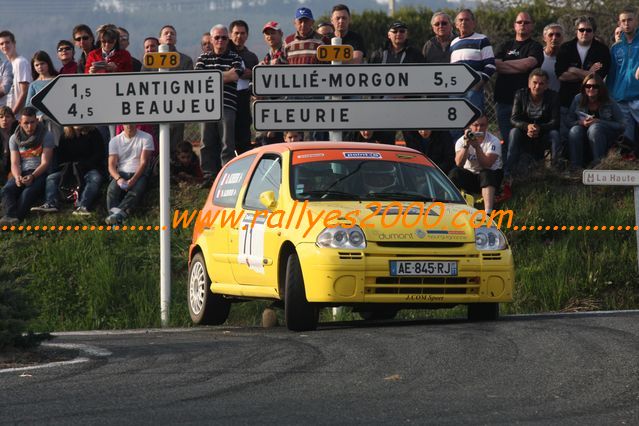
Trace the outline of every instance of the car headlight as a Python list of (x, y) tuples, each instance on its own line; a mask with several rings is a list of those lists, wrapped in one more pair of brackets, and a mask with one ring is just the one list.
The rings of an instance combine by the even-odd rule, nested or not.
[(351, 228), (344, 228), (340, 226), (332, 228), (325, 228), (318, 236), (316, 240), (317, 246), (323, 248), (354, 249), (363, 249), (367, 246), (365, 235), (359, 226), (356, 225)]
[(483, 226), (475, 229), (475, 241), (477, 250), (502, 250), (506, 248), (507, 244), (506, 239), (504, 235), (499, 229), (492, 227), (487, 227)]

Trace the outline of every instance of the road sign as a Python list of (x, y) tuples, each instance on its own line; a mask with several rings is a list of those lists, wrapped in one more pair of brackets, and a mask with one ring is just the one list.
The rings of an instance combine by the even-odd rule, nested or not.
[(178, 52), (150, 52), (144, 54), (144, 66), (147, 68), (164, 68), (166, 69), (171, 68), (175, 68), (179, 67), (180, 63), (180, 58)]
[(317, 59), (321, 61), (348, 61), (353, 58), (353, 47), (349, 45), (322, 45), (317, 48)]
[(480, 111), (466, 99), (386, 99), (382, 100), (356, 100), (260, 101), (254, 102), (254, 123), (256, 130), (391, 130), (447, 129), (463, 128), (479, 116)]
[(137, 123), (159, 123), (215, 121), (221, 119), (223, 107), (223, 93), (222, 72), (217, 71), (180, 71), (172, 72), (85, 74), (74, 74), (60, 75), (32, 98), (33, 105), (61, 125), (91, 125)]
[(639, 186), (639, 170), (584, 170), (582, 178), (585, 185), (602, 185), (625, 186)]
[(355, 65), (289, 65), (284, 67), (264, 66), (256, 66), (253, 70), (253, 88), (256, 96), (364, 95), (462, 94), (480, 81), (479, 75), (466, 64), (457, 63), (455, 64), (377, 64)]

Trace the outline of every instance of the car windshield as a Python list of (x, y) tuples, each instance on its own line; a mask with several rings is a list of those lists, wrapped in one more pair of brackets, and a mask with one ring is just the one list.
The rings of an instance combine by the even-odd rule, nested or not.
[(442, 172), (435, 167), (416, 163), (378, 160), (341, 160), (315, 161), (292, 166), (291, 181), (293, 198), (297, 200), (325, 201), (334, 200), (386, 200), (409, 201), (435, 201), (461, 203), (465, 202), (460, 193)]

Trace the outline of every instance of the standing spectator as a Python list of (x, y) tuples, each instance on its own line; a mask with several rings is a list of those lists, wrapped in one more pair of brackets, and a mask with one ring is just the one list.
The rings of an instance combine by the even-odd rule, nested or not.
[(0, 55), (0, 106), (5, 106), (7, 103), (7, 96), (10, 92), (12, 87), (13, 81), (13, 72), (11, 63), (4, 57)]
[(286, 54), (286, 59), (289, 64), (316, 64), (320, 63), (316, 54), (317, 48), (321, 45), (330, 44), (330, 40), (322, 36), (313, 30), (314, 20), (312, 12), (309, 8), (301, 7), (296, 10), (294, 23), (296, 32), (286, 37), (284, 44), (284, 50)]
[[(103, 178), (102, 170), (104, 170), (105, 152), (104, 142), (100, 133), (95, 127), (74, 127), (68, 126), (63, 128), (63, 136), (56, 151), (56, 161), (59, 165), (68, 164), (75, 164), (81, 184), (81, 190), (73, 214), (76, 215), (87, 216), (91, 214), (89, 210), (98, 196)], [(58, 212), (58, 207), (60, 182), (63, 177), (63, 170), (59, 169), (47, 176), (45, 187), (45, 203), (40, 206), (31, 208), (31, 211), (48, 212)]]
[(549, 89), (559, 93), (560, 85), (555, 69), (559, 48), (563, 42), (563, 37), (564, 29), (559, 23), (552, 23), (545, 26), (543, 30), (544, 50), (544, 60), (541, 67), (549, 76)]
[(516, 90), (511, 118), (512, 129), (509, 134), (509, 152), (505, 166), (505, 176), (511, 176), (519, 161), (523, 151), (536, 160), (543, 160), (546, 149), (550, 148), (552, 152), (552, 160), (556, 163), (559, 158), (559, 104), (556, 91), (548, 90), (548, 74), (540, 68), (536, 68), (529, 75), (527, 88)]
[(608, 91), (602, 79), (595, 73), (591, 73), (583, 80), (581, 92), (576, 96), (571, 105), (569, 115), (569, 120), (571, 127), (569, 133), (569, 141), (571, 166), (575, 169), (583, 168), (583, 146), (587, 142), (591, 150), (593, 162), (598, 163), (605, 157), (609, 149), (623, 132), (625, 126), (623, 114), (616, 102), (609, 97)]
[(455, 164), (455, 159), (454, 142), (449, 131), (435, 130), (423, 130), (419, 130), (413, 138), (406, 138), (406, 146), (418, 150), (430, 158), (444, 173), (448, 174)]
[(332, 7), (331, 18), (331, 22), (334, 28), (334, 36), (342, 39), (341, 43), (344, 45), (351, 45), (353, 48), (353, 58), (344, 62), (350, 64), (357, 64), (362, 63), (367, 56), (365, 45), (361, 35), (350, 30), (351, 17), (349, 8), (343, 4), (339, 4)]
[(13, 75), (13, 84), (7, 96), (7, 105), (11, 107), (17, 118), (25, 105), (28, 89), (28, 87), (32, 80), (30, 65), (27, 59), (18, 55), (16, 48), (16, 41), (13, 33), (7, 30), (0, 32), (0, 49), (7, 59), (11, 62)]
[(613, 44), (618, 43), (620, 40), (621, 42), (621, 35), (623, 32), (622, 28), (619, 26), (617, 26), (614, 31), (613, 38)]
[(205, 32), (202, 36), (201, 41), (201, 53), (209, 53), (213, 50), (212, 46), (211, 37), (209, 32)]
[(70, 41), (66, 40), (60, 40), (57, 45), (57, 55), (62, 64), (62, 66), (59, 71), (59, 74), (78, 74), (78, 65), (74, 58), (75, 53), (75, 49), (73, 45)]
[(451, 63), (455, 63), (459, 62), (468, 64), (472, 68), (479, 73), (481, 77), (481, 81), (466, 93), (466, 97), (476, 106), (482, 111), (484, 110), (484, 85), (488, 81), (495, 71), (495, 59), (492, 47), (488, 38), (484, 35), (479, 33), (475, 33), (476, 22), (475, 17), (470, 9), (462, 9), (456, 16), (455, 24), (459, 34), (451, 43), (450, 49), (451, 53)]
[(2, 106), (0, 109), (0, 154), (1, 158), (0, 165), (0, 185), (5, 185), (7, 177), (11, 169), (11, 162), (9, 145), (9, 141), (15, 130), (18, 124), (10, 107), (6, 106)]
[(130, 54), (127, 51), (120, 48), (119, 39), (119, 33), (114, 25), (108, 24), (98, 28), (97, 33), (100, 46), (89, 53), (85, 66), (85, 73), (93, 74), (98, 73), (128, 72), (132, 72), (132, 62)]
[[(128, 30), (122, 27), (118, 27), (119, 39), (119, 44), (121, 49), (127, 51), (130, 44), (130, 36)], [(142, 67), (142, 63), (137, 59), (131, 55), (132, 67), (132, 72), (140, 72)]]
[(139, 202), (145, 191), (147, 182), (147, 168), (154, 150), (152, 137), (147, 133), (137, 129), (136, 124), (124, 124), (124, 131), (109, 141), (108, 171), (111, 178), (107, 191), (107, 207), (109, 214), (105, 220), (106, 224), (121, 224), (128, 217)]
[(431, 26), (434, 36), (423, 45), (422, 53), (426, 63), (450, 63), (450, 45), (454, 37), (452, 30), (452, 21), (449, 15), (444, 12), (439, 11), (434, 13), (431, 19)]
[(575, 96), (580, 92), (582, 80), (591, 72), (597, 72), (602, 79), (606, 77), (611, 63), (609, 50), (604, 44), (595, 39), (596, 24), (593, 18), (582, 16), (575, 20), (576, 37), (560, 46), (555, 70), (560, 82), (560, 89), (559, 94), (561, 109), (561, 137), (562, 147), (567, 145), (569, 126), (568, 114), (570, 106)]
[(72, 37), (77, 47), (81, 53), (80, 59), (78, 61), (78, 73), (85, 73), (85, 67), (88, 54), (97, 47), (93, 33), (89, 26), (83, 24), (75, 26), (72, 32)]
[(639, 38), (636, 31), (638, 25), (636, 9), (632, 8), (624, 8), (619, 15), (619, 25), (623, 31), (620, 42), (612, 46), (611, 51), (612, 60), (609, 75), (606, 81), (611, 96), (618, 104), (623, 114), (626, 123), (624, 137), (626, 143), (633, 148), (635, 155), (639, 155), (639, 144), (637, 143), (635, 130), (639, 121), (639, 81), (634, 77), (639, 67)]
[(317, 25), (317, 29), (316, 32), (322, 36), (328, 38), (329, 40), (333, 38), (335, 33), (335, 29), (332, 23), (328, 22), (321, 22)]
[(459, 188), (474, 194), (481, 193), (484, 201), (484, 208), (487, 214), (492, 213), (496, 189), (500, 187), (503, 177), (500, 140), (488, 131), (488, 121), (484, 114), (472, 123), (455, 144), (455, 167), (450, 171), (449, 176), (453, 183)]
[[(29, 87), (26, 102), (26, 106), (32, 107), (31, 101), (34, 96), (48, 84), (58, 73), (55, 69), (49, 55), (43, 51), (37, 51), (34, 55), (31, 61), (31, 69), (33, 81)], [(62, 127), (38, 110), (37, 116), (39, 120), (45, 124), (48, 131), (52, 134), (54, 143), (57, 147), (62, 131)]]
[(144, 39), (143, 45), (144, 53), (149, 53), (158, 52), (159, 44), (159, 40), (155, 37), (148, 37)]
[[(515, 39), (507, 41), (499, 47), (495, 56), (495, 62), (497, 73), (497, 77), (494, 90), (494, 99), (496, 103), (497, 119), (501, 136), (505, 143), (508, 141), (511, 127), (511, 116), (513, 108), (513, 101), (516, 90), (527, 88), (529, 72), (534, 69), (541, 66), (544, 58), (542, 45), (531, 38), (534, 26), (531, 16), (525, 12), (519, 12), (514, 23)], [(503, 158), (507, 160), (508, 148), (505, 145)]]
[(4, 187), (2, 193), (2, 198), (4, 210), (4, 215), (0, 220), (0, 225), (14, 225), (24, 218), (32, 205), (41, 197), (44, 189), (46, 174), (51, 162), (54, 145), (51, 134), (47, 131), (45, 126), (37, 120), (35, 108), (25, 107), (20, 118), (19, 127), (11, 137), (9, 143), (11, 162), (11, 171), (13, 176)]
[(215, 69), (223, 72), (224, 91), (223, 98), (223, 119), (218, 122), (206, 122), (202, 124), (202, 146), (200, 152), (201, 166), (204, 177), (203, 187), (210, 187), (215, 177), (223, 165), (224, 165), (234, 157), (235, 143), (235, 119), (237, 107), (237, 82), (245, 70), (240, 56), (229, 48), (228, 29), (223, 25), (216, 25), (211, 30), (211, 37), (213, 41), (213, 51), (202, 55), (196, 60), (195, 70), (206, 70)]
[(263, 28), (263, 32), (264, 40), (268, 48), (268, 52), (260, 63), (262, 65), (271, 65), (284, 64), (286, 63), (285, 54), (282, 41), (283, 35), (282, 31), (278, 23), (274, 21), (270, 21), (265, 24)]
[(252, 119), (250, 105), (251, 92), (250, 85), (252, 78), (252, 68), (257, 65), (259, 61), (258, 57), (245, 46), (249, 33), (248, 25), (245, 21), (237, 20), (231, 23), (229, 27), (230, 31), (230, 38), (235, 48), (235, 52), (241, 57), (244, 64), (244, 71), (237, 83), (237, 108), (235, 124), (235, 149), (238, 155), (251, 149), (251, 131)]

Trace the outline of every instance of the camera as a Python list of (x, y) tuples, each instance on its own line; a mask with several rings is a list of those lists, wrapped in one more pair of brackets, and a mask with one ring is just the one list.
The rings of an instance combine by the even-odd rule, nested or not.
[(477, 132), (467, 131), (465, 135), (468, 140), (474, 140), (480, 138), (484, 136), (484, 132)]

